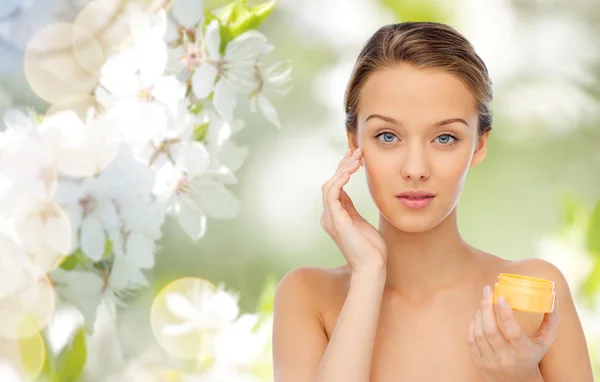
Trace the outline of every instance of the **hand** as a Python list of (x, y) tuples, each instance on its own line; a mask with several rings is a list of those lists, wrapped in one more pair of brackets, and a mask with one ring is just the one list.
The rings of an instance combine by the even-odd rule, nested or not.
[[(470, 323), (467, 342), (471, 351), (472, 358), (487, 382), (499, 382), (542, 381), (538, 366), (542, 358), (553, 342), (559, 319), (557, 305), (557, 299), (553, 312), (544, 314), (544, 318), (537, 331), (530, 337), (524, 333), (514, 316), (512, 309), (504, 297), (500, 296), (498, 300), (498, 305), (494, 305), (491, 287), (486, 285), (480, 308)], [(503, 324), (501, 329), (496, 319), (495, 311), (498, 311)]]
[(333, 240), (342, 253), (353, 272), (368, 268), (376, 267), (380, 269), (384, 269), (386, 261), (387, 252), (384, 240), (377, 229), (367, 222), (357, 211), (347, 193), (343, 190), (343, 186), (348, 183), (350, 176), (358, 170), (362, 152), (360, 148), (352, 153), (348, 150), (339, 165), (336, 172), (322, 187), (324, 210), (321, 220), (321, 225)]

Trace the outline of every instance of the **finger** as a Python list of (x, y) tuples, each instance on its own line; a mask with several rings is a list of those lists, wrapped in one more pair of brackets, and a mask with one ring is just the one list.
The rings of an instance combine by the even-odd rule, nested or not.
[(483, 332), (491, 347), (494, 353), (498, 353), (508, 345), (508, 343), (504, 337), (497, 324), (492, 296), (492, 291), (490, 285), (485, 285), (483, 292), (483, 296), (481, 304)]
[(346, 168), (348, 164), (354, 161), (358, 158), (361, 151), (359, 147), (353, 151), (352, 152), (350, 148), (348, 151), (340, 162), (337, 168), (336, 172), (342, 172)]
[(325, 207), (327, 207), (328, 202), (327, 195), (329, 194), (332, 187), (340, 178), (346, 171), (342, 171), (339, 167), (335, 172), (331, 177), (331, 178), (324, 183), (322, 187), (322, 200)]
[(344, 185), (350, 180), (350, 175), (347, 171), (346, 173), (338, 174), (332, 182), (327, 194), (326, 199), (326, 203), (333, 218), (335, 214), (339, 214), (342, 210), (341, 199), (341, 192)]
[(348, 195), (345, 190), (341, 189), (341, 202), (342, 206), (348, 213), (352, 218), (357, 219), (363, 219), (363, 218), (356, 209), (352, 201)]
[(343, 173), (348, 171), (355, 172), (360, 167), (359, 164), (360, 162), (357, 156), (352, 156), (354, 157), (349, 158), (349, 160), (342, 164), (340, 168), (337, 171), (337, 173)]
[(498, 304), (500, 316), (503, 322), (504, 330), (504, 334), (507, 340), (514, 346), (520, 348), (528, 347), (530, 340), (524, 333), (515, 317), (511, 306), (503, 296), (498, 296)]
[[(344, 167), (337, 171), (332, 178), (332, 182), (326, 194), (336, 195), (327, 199), (331, 202), (334, 198), (341, 201), (341, 197), (342, 187), (348, 182), (351, 175), (357, 171), (359, 167), (358, 165), (359, 161), (357, 160), (353, 160), (350, 162), (346, 163)], [(358, 152), (358, 157), (360, 154), (360, 149), (357, 149), (351, 158), (357, 156), (356, 152)], [(341, 187), (339, 184), (340, 177), (347, 179), (341, 182)], [(336, 185), (334, 190), (333, 184)]]
[(467, 337), (467, 341), (469, 348), (472, 353), (472, 354), (478, 361), (482, 356), (482, 354), (477, 344), (474, 333), (475, 319), (473, 318), (470, 323), (468, 330)]
[(488, 340), (485, 335), (483, 327), (482, 318), (482, 313), (481, 309), (476, 313), (475, 318), (474, 329), (475, 339), (480, 350), (483, 358), (494, 358), (494, 352)]
[(544, 345), (551, 344), (554, 340), (555, 335), (558, 325), (559, 319), (558, 304), (558, 300), (559, 299), (555, 298), (555, 303), (553, 311), (549, 313), (545, 313), (544, 317), (540, 326), (536, 332), (532, 337), (536, 342), (540, 342)]

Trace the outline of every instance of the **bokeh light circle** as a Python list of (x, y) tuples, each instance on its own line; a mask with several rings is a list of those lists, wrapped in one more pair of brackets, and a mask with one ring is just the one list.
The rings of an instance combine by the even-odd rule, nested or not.
[(217, 287), (209, 281), (199, 278), (190, 278), (177, 279), (164, 287), (157, 295), (152, 305), (151, 312), (151, 327), (157, 342), (170, 354), (177, 357), (202, 362), (210, 358), (212, 341), (212, 333), (205, 331), (200, 332), (192, 330), (187, 333), (178, 335), (173, 335), (167, 333), (169, 327), (185, 324), (181, 318), (170, 310), (167, 301), (169, 295), (177, 294), (182, 297), (189, 298), (195, 293), (212, 292), (216, 291)]
[(21, 378), (27, 381), (34, 381), (41, 373), (45, 360), (46, 352), (42, 336), (39, 332), (35, 332), (30, 336), (18, 339), (12, 339), (0, 338), (0, 359), (5, 363), (7, 363), (17, 371)]
[(92, 35), (79, 26), (67, 23), (58, 23), (47, 26), (34, 35), (28, 43), (25, 52), (24, 68), (27, 80), (34, 92), (41, 98), (51, 103), (57, 102), (72, 94), (89, 93), (97, 83), (99, 71), (104, 62), (104, 56), (101, 47)]
[(124, 9), (124, 3), (120, 0), (95, 0), (83, 7), (75, 19), (74, 24), (81, 28), (85, 29), (88, 33), (94, 37), (105, 57), (108, 57), (115, 53), (127, 37), (130, 31), (128, 18)]
[(45, 327), (54, 313), (56, 298), (52, 283), (45, 272), (31, 264), (27, 268), (23, 268), (23, 263), (19, 263), (9, 256), (2, 256), (2, 265), (17, 270), (22, 268), (22, 273), (12, 281), (18, 285), (2, 294), (0, 298), (0, 337), (7, 339), (17, 339), (30, 337)]
[(90, 107), (91, 107), (97, 110), (100, 109), (100, 105), (97, 99), (93, 96), (89, 94), (72, 94), (56, 102), (49, 107), (46, 112), (47, 116), (63, 111), (74, 111), (81, 119), (85, 121), (85, 118)]

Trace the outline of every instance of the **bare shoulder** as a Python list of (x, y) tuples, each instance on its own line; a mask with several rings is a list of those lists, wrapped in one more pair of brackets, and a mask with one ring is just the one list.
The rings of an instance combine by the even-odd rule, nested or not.
[(344, 267), (334, 268), (300, 267), (290, 271), (280, 280), (275, 294), (273, 324), (273, 365), (275, 381), (306, 381), (311, 379), (317, 369), (328, 343), (328, 336), (325, 328), (323, 316), (324, 309), (335, 295), (343, 292), (345, 280), (349, 278), (349, 273)]
[(310, 303), (314, 309), (319, 310), (322, 305), (328, 299), (337, 296), (341, 293), (347, 293), (347, 288), (350, 278), (350, 272), (347, 266), (333, 268), (311, 267), (306, 266), (293, 269), (283, 276), (278, 285), (275, 297), (276, 300), (290, 297), (299, 298), (306, 303)]
[(557, 289), (568, 291), (568, 283), (560, 269), (555, 265), (548, 261), (538, 258), (531, 258), (520, 260), (510, 260), (489, 253), (481, 252), (486, 264), (485, 268), (492, 270), (496, 273), (512, 273), (547, 279), (553, 281)]
[(586, 339), (570, 289), (568, 282), (560, 269), (550, 262), (537, 258), (533, 258), (515, 262), (511, 264), (511, 272), (546, 279), (554, 282), (556, 298), (556, 309), (560, 319), (557, 325), (552, 344), (544, 356), (540, 364), (540, 370), (545, 381), (551, 382), (566, 381), (593, 381), (590, 358)]
[(530, 258), (518, 261), (511, 261), (508, 266), (511, 273), (519, 274), (546, 279), (554, 282), (556, 293), (559, 295), (570, 294), (568, 283), (563, 273), (557, 266), (546, 260), (538, 258)]

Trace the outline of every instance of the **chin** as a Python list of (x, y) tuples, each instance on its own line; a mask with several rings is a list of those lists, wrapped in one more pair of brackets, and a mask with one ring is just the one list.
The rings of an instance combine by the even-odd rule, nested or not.
[(380, 210), (384, 218), (393, 226), (400, 231), (410, 233), (421, 233), (426, 232), (434, 228), (444, 221), (451, 213), (454, 209), (454, 206), (449, 206), (450, 208), (440, 211), (439, 205), (438, 207), (430, 205), (431, 208), (426, 208), (423, 210), (412, 210), (402, 207), (388, 208), (385, 214)]
[(438, 219), (433, 219), (432, 216), (424, 215), (420, 217), (410, 216), (395, 216), (390, 219), (386, 218), (394, 227), (400, 231), (410, 233), (421, 233), (426, 232), (430, 230), (439, 224), (442, 221)]

